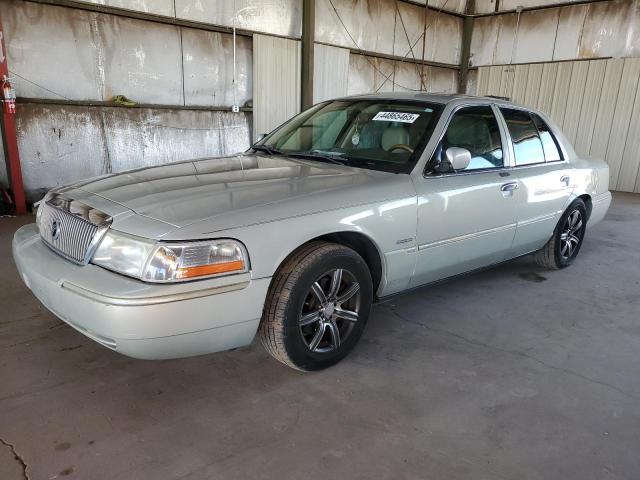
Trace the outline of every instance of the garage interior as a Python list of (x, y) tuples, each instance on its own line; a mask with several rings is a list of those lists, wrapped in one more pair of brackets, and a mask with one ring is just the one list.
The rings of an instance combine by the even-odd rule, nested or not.
[(579, 154), (608, 162), (614, 203), (604, 221), (589, 231), (579, 258), (571, 268), (552, 272), (541, 269), (528, 257), (436, 286), (426, 287), (376, 305), (361, 342), (345, 361), (323, 372), (303, 375), (272, 361), (259, 343), (231, 352), (160, 362), (132, 360), (102, 347), (68, 327), (42, 306), (20, 280), (10, 252), (14, 230), (34, 220), (32, 215), (0, 216), (0, 479), (153, 479), (258, 478), (636, 479), (640, 477), (640, 275), (640, 0), (423, 0), (0, 0), (3, 64), (17, 96), (16, 115), (4, 116), (0, 169), (0, 187), (11, 190), (17, 211), (28, 210), (51, 188), (101, 174), (189, 159), (222, 156), (246, 150), (261, 135), (316, 102), (346, 95), (375, 92), (416, 91), (501, 96), (545, 112), (560, 126)]

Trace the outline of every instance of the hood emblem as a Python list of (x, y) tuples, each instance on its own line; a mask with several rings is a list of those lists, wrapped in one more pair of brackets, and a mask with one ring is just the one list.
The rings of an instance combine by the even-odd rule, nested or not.
[(61, 230), (60, 226), (58, 222), (59, 221), (54, 220), (51, 225), (51, 232), (52, 238), (53, 240), (57, 240), (59, 238)]

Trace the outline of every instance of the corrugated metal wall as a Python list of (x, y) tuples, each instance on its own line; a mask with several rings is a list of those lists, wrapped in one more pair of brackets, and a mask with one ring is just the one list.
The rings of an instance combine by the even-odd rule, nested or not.
[(253, 35), (253, 76), (261, 80), (254, 86), (254, 138), (263, 133), (267, 133), (300, 111), (301, 87), (300, 67), (301, 46), (299, 41), (263, 35)]
[(516, 102), (542, 110), (551, 116), (574, 145), (577, 153), (581, 155), (604, 159), (610, 165), (610, 189), (615, 190), (640, 193), (640, 58), (626, 58), (504, 66), (481, 67), (478, 72), (477, 91), (478, 95), (496, 95), (509, 97)]
[(349, 71), (349, 64), (350, 52), (348, 49), (319, 44), (315, 44), (314, 53), (314, 104), (329, 99), (347, 95), (347, 87)]

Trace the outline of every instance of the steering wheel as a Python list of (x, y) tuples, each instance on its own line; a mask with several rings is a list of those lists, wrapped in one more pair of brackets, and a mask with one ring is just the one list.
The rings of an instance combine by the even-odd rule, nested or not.
[(413, 153), (414, 151), (409, 145), (405, 144), (395, 144), (388, 149), (389, 152), (393, 152), (395, 150), (402, 150), (406, 151), (410, 153)]

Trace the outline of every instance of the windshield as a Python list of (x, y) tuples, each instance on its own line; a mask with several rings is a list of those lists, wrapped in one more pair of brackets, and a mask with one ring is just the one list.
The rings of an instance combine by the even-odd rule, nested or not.
[(299, 158), (309, 158), (327, 162), (397, 173), (406, 173), (410, 172), (425, 146), (441, 113), (442, 105), (422, 102), (383, 100), (336, 100), (319, 104), (298, 115), (278, 128), (252, 148), (270, 154), (283, 154)]

